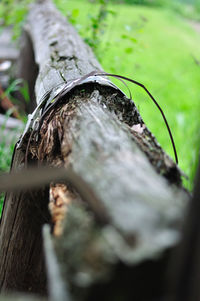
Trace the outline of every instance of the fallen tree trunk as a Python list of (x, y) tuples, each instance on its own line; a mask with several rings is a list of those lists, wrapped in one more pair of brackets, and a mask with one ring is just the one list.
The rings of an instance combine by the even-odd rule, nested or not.
[[(82, 178), (92, 191), (95, 201), (90, 203), (80, 197), (70, 184), (52, 182), (50, 186), (50, 203), (48, 196), (48, 187), (41, 190), (23, 192), (18, 195), (7, 194), (0, 226), (0, 286), (3, 290), (19, 290), (46, 293), (46, 276), (43, 263), (41, 227), (45, 223), (52, 223), (56, 247), (54, 255), (63, 281), (68, 284), (71, 296), (79, 300), (116, 300), (117, 296), (125, 300), (149, 300), (162, 297), (164, 293), (164, 278), (169, 255), (179, 239), (179, 227), (181, 223), (186, 196), (181, 187), (181, 175), (176, 165), (165, 153), (145, 125), (133, 102), (125, 97), (123, 93), (109, 82), (98, 76), (95, 81), (87, 79), (85, 83), (80, 82), (41, 118), (39, 130), (27, 132), (21, 144), (21, 148), (16, 150), (13, 162), (13, 169), (21, 169), (27, 160), (28, 166), (39, 162), (58, 167), (69, 166)], [(83, 76), (94, 70), (101, 71), (101, 67), (94, 57), (90, 49), (85, 45), (76, 32), (65, 20), (50, 2), (44, 1), (33, 6), (29, 15), (26, 30), (33, 44), (36, 63), (40, 68), (35, 87), (36, 98), (38, 105), (44, 94), (53, 89), (58, 85)], [(48, 267), (48, 279), (54, 279), (53, 284), (57, 281)], [(48, 211), (48, 204), (51, 212), (51, 222)], [(45, 249), (47, 257), (49, 250)], [(47, 266), (51, 264), (47, 259)]]

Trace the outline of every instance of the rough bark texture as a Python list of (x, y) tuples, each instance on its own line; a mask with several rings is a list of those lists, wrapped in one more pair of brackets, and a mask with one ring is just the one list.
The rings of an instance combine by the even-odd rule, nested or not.
[(50, 1), (42, 1), (44, 2), (38, 5), (34, 5), (31, 11), (26, 28), (30, 35), (33, 45), (35, 56), (35, 60), (39, 67), (39, 74), (36, 83), (36, 99), (39, 104), (40, 99), (46, 92), (65, 80), (67, 81), (71, 79), (78, 78), (82, 75), (84, 75), (94, 70), (101, 70), (101, 67), (95, 58), (91, 50), (82, 40), (75, 30), (55, 8)]
[[(53, 182), (50, 189), (50, 206), (54, 227), (54, 234), (60, 237), (55, 239), (58, 268), (65, 282), (69, 284), (70, 294), (78, 300), (92, 300), (96, 299), (111, 300), (134, 300), (150, 300), (163, 296), (165, 270), (169, 254), (179, 239), (179, 228), (182, 218), (186, 196), (178, 186), (181, 186), (180, 173), (176, 165), (164, 152), (144, 124), (133, 102), (126, 98), (120, 91), (97, 84), (86, 84), (73, 89), (46, 117), (41, 128), (38, 143), (32, 136), (28, 161), (28, 165), (38, 161), (55, 166), (71, 166), (90, 186), (99, 201), (95, 208), (82, 201), (72, 186)], [(43, 94), (63, 81), (78, 77), (101, 68), (88, 47), (83, 42), (75, 31), (55, 9), (49, 1), (32, 6), (26, 29), (33, 43), (36, 62), (40, 68), (36, 84), (36, 99), (38, 104)], [(3, 247), (0, 251), (0, 287), (28, 290), (29, 284), (38, 279), (46, 279), (41, 263), (42, 257), (40, 231), (44, 221), (40, 214), (42, 206), (44, 215), (48, 216), (47, 209), (48, 198), (40, 198), (30, 193), (15, 197), (9, 194), (6, 198), (0, 230), (0, 243)], [(26, 145), (25, 141), (21, 151), (17, 151), (14, 161), (15, 168), (22, 168)], [(34, 292), (45, 289), (43, 284), (31, 287)], [(24, 286), (24, 278), (31, 269), (31, 274), (27, 285)], [(105, 213), (101, 220), (96, 218)], [(21, 157), (17, 158), (19, 152)]]
[[(95, 218), (99, 215), (98, 206), (95, 211), (88, 204), (83, 202), (75, 196), (69, 198), (65, 205), (67, 209), (64, 233), (57, 242), (57, 250), (64, 279), (69, 282), (73, 293), (79, 299), (93, 300), (95, 298), (106, 300), (115, 300), (117, 295), (125, 296), (125, 300), (154, 298), (162, 295), (164, 277), (168, 256), (167, 250), (173, 248), (179, 238), (179, 226), (183, 209), (184, 196), (180, 191), (172, 189), (167, 183), (155, 170), (146, 157), (137, 146), (134, 135), (130, 128), (119, 120), (116, 114), (108, 109), (109, 97), (117, 103), (119, 99), (110, 89), (98, 86), (94, 87), (85, 87), (82, 92), (77, 89), (64, 106), (62, 104), (52, 115), (52, 119), (45, 120), (41, 133), (40, 147), (36, 150), (34, 143), (31, 147), (32, 153), (36, 158), (49, 164), (71, 166), (80, 175), (84, 178), (101, 201), (105, 212), (105, 221), (103, 225), (99, 225)], [(134, 278), (137, 289), (130, 289), (129, 277)], [(145, 291), (141, 290), (141, 283), (147, 287)], [(137, 270), (134, 265), (142, 265)], [(135, 115), (135, 123), (139, 123)], [(143, 282), (140, 277), (141, 269)], [(106, 292), (109, 286), (110, 293)], [(122, 276), (121, 284), (118, 283)], [(55, 144), (58, 147), (55, 152)], [(153, 277), (151, 282), (151, 273)]]
[[(50, 220), (47, 208), (48, 196), (48, 189), (46, 194), (44, 189), (37, 192), (38, 191), (25, 192), (16, 195), (11, 193), (7, 194), (5, 199), (0, 226), (0, 243), (1, 247), (0, 252), (0, 258), (1, 262), (0, 267), (0, 286), (2, 291), (12, 290), (41, 293), (46, 293), (46, 276), (44, 270), (44, 266), (41, 231), (41, 226)], [(23, 167), (24, 154), (20, 150), (16, 150), (13, 160), (12, 170), (16, 170)]]

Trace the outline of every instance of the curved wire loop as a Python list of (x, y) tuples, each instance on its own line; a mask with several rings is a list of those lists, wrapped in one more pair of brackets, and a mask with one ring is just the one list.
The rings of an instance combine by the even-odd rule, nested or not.
[(164, 113), (160, 106), (153, 96), (146, 87), (142, 84), (136, 81), (124, 76), (109, 73), (101, 72), (103, 73), (99, 72), (94, 75), (96, 76), (108, 76), (116, 78), (125, 80), (135, 84), (139, 86), (145, 90), (145, 91), (149, 96), (157, 107), (160, 112), (162, 116), (168, 131), (172, 145), (175, 157), (176, 163), (177, 165), (178, 163), (178, 157), (173, 136), (166, 118)]

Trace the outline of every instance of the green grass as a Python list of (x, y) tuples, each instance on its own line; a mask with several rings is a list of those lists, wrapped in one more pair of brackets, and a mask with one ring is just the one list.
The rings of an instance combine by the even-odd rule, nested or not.
[[(165, 112), (173, 133), (175, 140), (179, 157), (179, 165), (188, 176), (190, 180), (185, 185), (191, 189), (197, 161), (197, 156), (200, 138), (199, 121), (200, 97), (200, 66), (196, 65), (192, 56), (194, 56), (200, 60), (200, 33), (195, 32), (188, 22), (179, 15), (170, 10), (159, 8), (153, 8), (138, 6), (124, 5), (111, 5), (109, 8), (116, 12), (116, 16), (109, 16), (106, 32), (102, 37), (102, 43), (98, 52), (103, 67), (105, 71), (123, 75), (130, 77), (144, 84), (151, 92), (157, 100)], [(140, 111), (141, 115), (149, 128), (154, 134), (166, 152), (173, 157), (173, 153), (168, 134), (162, 119), (157, 109), (151, 102), (143, 90), (130, 84), (131, 89), (134, 96), (134, 100)], [(84, 1), (66, 1), (57, 0), (55, 1), (64, 13), (78, 9), (79, 13), (76, 19), (76, 26), (83, 37), (88, 36), (88, 14), (96, 14), (98, 6)], [(120, 83), (117, 84), (122, 87)]]

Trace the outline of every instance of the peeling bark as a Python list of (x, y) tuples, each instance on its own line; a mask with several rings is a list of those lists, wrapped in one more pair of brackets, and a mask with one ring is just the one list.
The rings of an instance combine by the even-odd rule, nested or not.
[[(64, 282), (68, 283), (71, 296), (79, 300), (114, 300), (118, 297), (123, 300), (149, 300), (162, 297), (164, 293), (164, 283), (166, 267), (170, 253), (179, 240), (181, 223), (187, 196), (181, 186), (181, 176), (180, 171), (174, 162), (161, 148), (152, 134), (146, 127), (134, 103), (114, 88), (90, 83), (75, 88), (54, 107), (45, 118), (39, 133), (39, 141), (35, 140), (35, 133), (31, 136), (27, 135), (21, 150), (16, 152), (13, 165), (18, 169), (24, 165), (24, 159), (27, 146), (26, 142), (30, 137), (30, 144), (28, 156), (28, 165), (44, 163), (53, 166), (69, 166), (80, 175), (91, 188), (98, 201), (93, 207), (85, 200), (83, 201), (73, 187), (64, 183), (52, 183), (50, 190), (50, 210), (52, 215), (56, 260)], [(44, 222), (43, 217), (39, 215), (42, 209), (44, 216), (48, 216), (48, 196), (40, 198), (41, 191), (36, 195), (31, 192), (18, 196), (8, 195), (5, 202), (0, 229), (0, 242), (4, 247), (0, 252), (0, 286), (4, 289), (28, 290), (30, 284), (38, 277), (44, 281), (31, 289), (40, 292), (45, 291), (45, 272), (40, 262), (43, 261), (41, 243), (41, 227)], [(29, 15), (26, 30), (33, 44), (35, 59), (39, 69), (35, 90), (37, 103), (46, 92), (65, 80), (78, 78), (94, 70), (102, 70), (91, 51), (83, 42), (74, 29), (60, 14), (48, 0), (33, 6)], [(30, 267), (30, 261), (32, 268), (27, 286), (24, 281)], [(36, 257), (32, 255), (35, 249), (39, 250)], [(55, 275), (48, 271), (49, 280)], [(38, 216), (40, 222), (34, 222)], [(16, 157), (20, 153), (20, 160)], [(101, 215), (102, 219), (96, 217)]]

